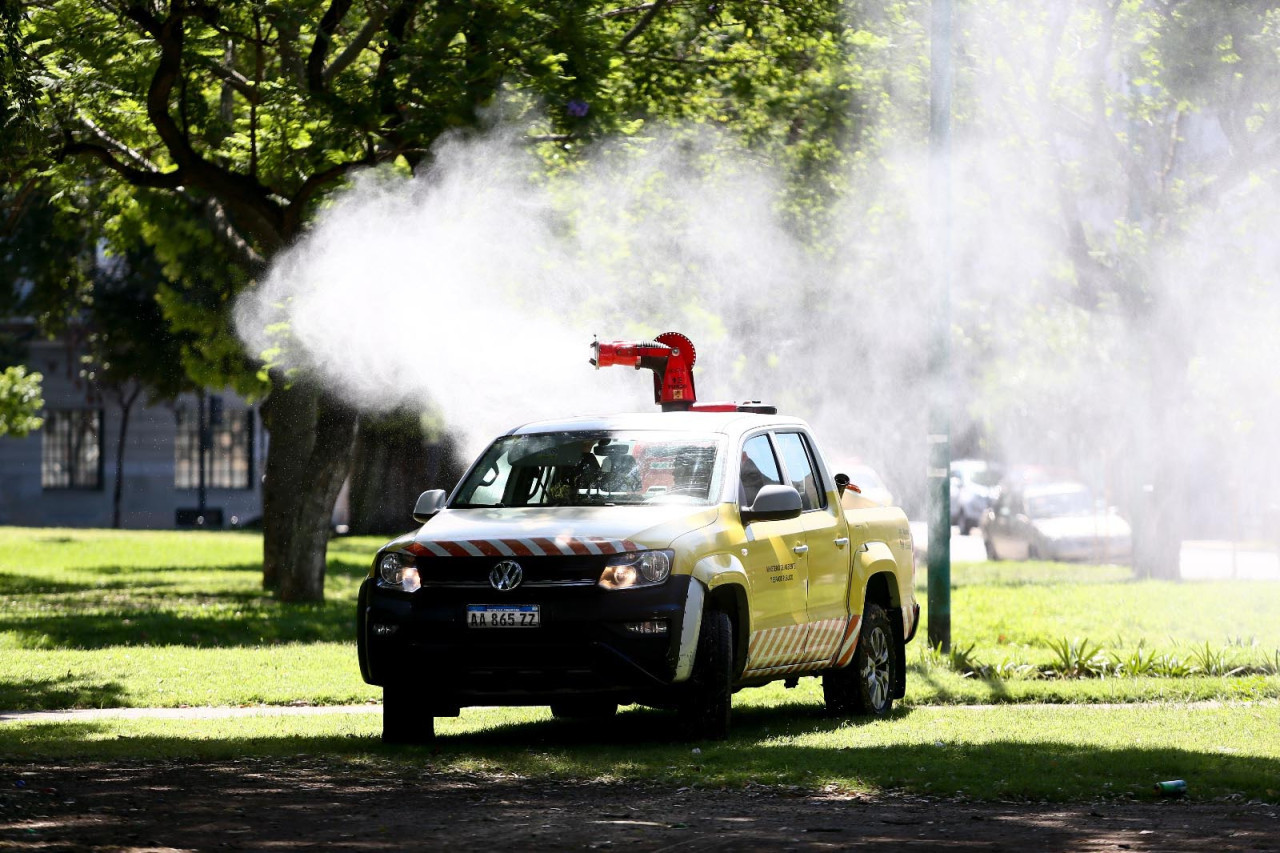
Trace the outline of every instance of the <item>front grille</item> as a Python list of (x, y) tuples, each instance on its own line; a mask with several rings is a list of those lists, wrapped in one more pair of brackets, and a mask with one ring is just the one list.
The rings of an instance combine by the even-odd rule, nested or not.
[(497, 557), (451, 557), (419, 556), (414, 559), (424, 588), (490, 589), (489, 575), (494, 566), (500, 562), (513, 559), (523, 568), (522, 588), (566, 588), (592, 586), (597, 583), (606, 565), (608, 557), (597, 555), (567, 555), (563, 556)]

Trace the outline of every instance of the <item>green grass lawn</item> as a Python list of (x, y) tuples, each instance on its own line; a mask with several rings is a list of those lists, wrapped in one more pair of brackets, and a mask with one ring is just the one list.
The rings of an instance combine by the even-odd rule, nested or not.
[[(354, 646), (354, 602), (358, 585), (381, 539), (374, 537), (341, 538), (330, 543), (326, 605), (280, 605), (261, 589), (261, 535), (249, 533), (75, 530), (0, 528), (0, 709), (28, 710), (65, 708), (206, 705), (359, 703), (378, 699), (381, 692), (360, 680)], [(1280, 611), (1280, 584), (1131, 582), (1123, 568), (1003, 563), (956, 566), (953, 570), (953, 646), (990, 665), (1012, 660), (1037, 665), (1053, 658), (1049, 643), (1061, 637), (1087, 637), (1109, 651), (1123, 652), (1139, 643), (1188, 657), (1194, 640), (1243, 659), (1275, 654), (1280, 647), (1280, 624), (1267, 616)], [(1263, 699), (1280, 696), (1280, 677), (1269, 675), (1182, 678), (996, 679), (965, 678), (928, 654), (922, 633), (907, 653), (910, 666), (907, 705), (1047, 702), (1076, 703)], [(816, 707), (822, 703), (815, 679), (806, 679), (790, 695)], [(738, 704), (750, 703), (754, 695), (768, 691), (744, 691)]]
[[(1184, 778), (1194, 798), (1280, 799), (1280, 677), (966, 678), (920, 640), (908, 650), (909, 694), (890, 719), (841, 721), (823, 716), (820, 682), (807, 677), (794, 690), (775, 684), (736, 695), (733, 736), (725, 743), (693, 745), (671, 741), (672, 715), (633, 707), (598, 727), (552, 720), (546, 708), (465, 709), (460, 718), (437, 720), (438, 742), (434, 748), (404, 749), (379, 743), (380, 712), (287, 718), (14, 720), (0, 723), (0, 761), (217, 758), (311, 754), (351, 764), (546, 777), (718, 786), (766, 784), (865, 792), (900, 790), (981, 798), (1087, 799), (1109, 796), (1148, 796), (1155, 780)], [(282, 606), (261, 590), (259, 535), (245, 533), (128, 532), (0, 528), (0, 709), (374, 703), (380, 692), (360, 680), (353, 641), (355, 592), (380, 539), (345, 538), (331, 543), (325, 605)], [(1242, 655), (1280, 649), (1280, 628), (1266, 617), (1280, 606), (1280, 584), (1132, 582), (1115, 567), (998, 564), (954, 567), (952, 606), (955, 645), (972, 659), (1044, 662), (1056, 637), (1086, 637), (1118, 653), (1138, 644), (1186, 655), (1193, 640)]]
[[(1206, 644), (1240, 664), (1269, 660), (1274, 667), (1280, 647), (1280, 584), (1262, 581), (1132, 581), (1128, 567), (1029, 562), (953, 565), (951, 600), (953, 648), (972, 648), (971, 655), (990, 665), (1009, 661), (1040, 665), (1055, 660), (1049, 643), (1059, 639), (1087, 639), (1107, 653), (1128, 656), (1142, 643), (1145, 650), (1191, 659), (1193, 650)], [(916, 591), (922, 606), (921, 625), (927, 625), (927, 595), (922, 585)], [(922, 571), (917, 577), (918, 584), (924, 583)]]
[(779, 691), (760, 691), (736, 709), (732, 737), (726, 742), (694, 744), (672, 741), (673, 715), (644, 709), (627, 709), (612, 721), (595, 725), (553, 720), (545, 709), (466, 709), (459, 718), (437, 720), (438, 743), (431, 747), (392, 747), (380, 743), (378, 713), (308, 717), (263, 717), (204, 720), (101, 720), (0, 724), (0, 761), (290, 758), (305, 755), (358, 765), (399, 768), (408, 773), (499, 773), (506, 777), (581, 779), (711, 787), (784, 786), (877, 794), (893, 790), (984, 799), (1093, 800), (1109, 797), (1153, 798), (1152, 784), (1167, 779), (1186, 779), (1191, 799), (1280, 800), (1280, 702), (1190, 708), (1186, 705), (947, 707), (910, 707), (879, 721), (839, 721), (822, 716), (815, 706)]

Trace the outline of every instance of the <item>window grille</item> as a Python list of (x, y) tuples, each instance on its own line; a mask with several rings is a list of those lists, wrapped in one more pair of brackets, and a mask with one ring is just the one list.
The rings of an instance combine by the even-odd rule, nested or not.
[(103, 414), (101, 410), (47, 410), (44, 415), (45, 421), (42, 431), (42, 487), (46, 489), (78, 489), (93, 490), (102, 488), (103, 434)]
[[(252, 410), (225, 409), (216, 404), (207, 406), (206, 415), (207, 442), (205, 456), (205, 488), (248, 489), (253, 488), (254, 466), (253, 444), (254, 414)], [(194, 489), (199, 487), (200, 473), (200, 452), (199, 409), (195, 405), (177, 408), (177, 429), (175, 439), (175, 487), (181, 489)]]

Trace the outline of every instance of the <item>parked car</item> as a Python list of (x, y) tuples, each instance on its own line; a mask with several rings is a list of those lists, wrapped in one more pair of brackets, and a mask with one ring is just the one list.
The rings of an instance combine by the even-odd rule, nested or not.
[(980, 524), (983, 514), (993, 502), (1000, 479), (1000, 470), (986, 460), (970, 459), (960, 459), (951, 461), (950, 472), (950, 503), (951, 523), (959, 527), (962, 535), (967, 535)]
[(1017, 559), (1104, 562), (1127, 562), (1132, 556), (1132, 538), (1130, 526), (1114, 509), (1099, 505), (1086, 485), (1076, 482), (1056, 482), (1031, 485), (1002, 485), (994, 503), (984, 514), (981, 525), (987, 555), (990, 560)]

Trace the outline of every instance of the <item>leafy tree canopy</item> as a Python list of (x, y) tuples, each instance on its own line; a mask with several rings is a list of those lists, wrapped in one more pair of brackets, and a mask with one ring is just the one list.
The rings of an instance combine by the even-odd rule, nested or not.
[(38, 373), (28, 373), (23, 366), (12, 366), (0, 371), (0, 438), (8, 435), (23, 437), (41, 426), (43, 421), (37, 414), (44, 405), (40, 387), (42, 375)]

